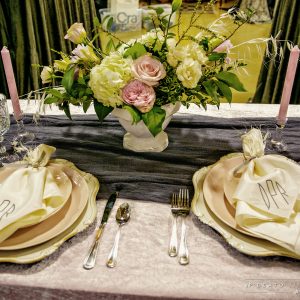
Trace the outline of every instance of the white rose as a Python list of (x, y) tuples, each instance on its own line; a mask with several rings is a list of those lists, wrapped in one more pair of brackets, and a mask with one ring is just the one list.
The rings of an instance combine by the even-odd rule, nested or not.
[(168, 48), (167, 61), (172, 67), (176, 67), (180, 61), (182, 61), (188, 58), (198, 61), (201, 65), (206, 63), (208, 60), (207, 56), (205, 54), (202, 49), (198, 44), (194, 42), (190, 42), (189, 44), (184, 46), (180, 45), (179, 45), (175, 47), (174, 42), (171, 38), (168, 44)]
[(190, 58), (186, 58), (186, 59), (182, 61), (179, 65), (176, 70), (176, 73), (178, 78), (182, 83), (184, 87), (189, 88), (191, 89), (196, 87), (202, 75), (201, 66), (199, 62), (194, 60)]
[(208, 60), (207, 56), (205, 54), (202, 49), (197, 43), (193, 42), (190, 42), (186, 48), (186, 57), (189, 57), (193, 59), (198, 61), (201, 64), (205, 64)]
[(176, 44), (176, 42), (174, 46), (174, 40), (173, 42), (172, 40), (168, 42), (168, 48), (167, 61), (172, 67), (176, 67), (180, 61), (182, 61), (187, 57), (186, 54), (186, 47), (180, 45), (175, 47)]
[(173, 38), (167, 40), (168, 53), (167, 54), (167, 61), (169, 65), (175, 68), (178, 64), (178, 58), (176, 57), (174, 53), (176, 46), (176, 40)]

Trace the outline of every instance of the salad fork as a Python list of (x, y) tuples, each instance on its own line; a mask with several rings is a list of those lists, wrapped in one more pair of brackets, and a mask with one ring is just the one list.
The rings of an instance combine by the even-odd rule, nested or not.
[(189, 216), (190, 208), (189, 197), (189, 193), (188, 189), (180, 189), (179, 193), (178, 202), (178, 213), (181, 217), (182, 221), (181, 228), (181, 236), (179, 250), (179, 262), (181, 265), (185, 265), (189, 263), (189, 254), (187, 246), (186, 229), (185, 219), (188, 214)]
[(178, 195), (175, 193), (173, 193), (171, 201), (171, 211), (173, 216), (172, 225), (172, 230), (169, 247), (169, 252), (168, 250), (169, 256), (173, 257), (177, 256), (177, 247), (178, 243), (177, 238), (177, 217), (179, 213), (178, 208)]

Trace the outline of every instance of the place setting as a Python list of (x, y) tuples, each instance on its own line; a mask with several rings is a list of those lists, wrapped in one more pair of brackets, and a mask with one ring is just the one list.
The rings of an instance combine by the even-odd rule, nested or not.
[(99, 182), (95, 177), (76, 168), (73, 163), (62, 159), (50, 159), (56, 148), (42, 144), (33, 150), (29, 150), (23, 160), (0, 168), (0, 202), (1, 212), (0, 219), (1, 223), (0, 232), (0, 262), (11, 262), (20, 264), (36, 262), (48, 256), (58, 249), (66, 240), (85, 229), (94, 222), (97, 213), (96, 198), (99, 188)]
[(254, 256), (285, 256), (300, 259), (299, 246), (299, 226), (298, 222), (299, 212), (299, 182), (300, 167), (298, 163), (282, 155), (276, 154), (265, 154), (266, 140), (259, 129), (253, 128), (242, 136), (243, 153), (231, 153), (222, 158), (214, 164), (200, 169), (193, 176), (193, 182), (195, 193), (192, 202), (192, 210), (199, 219), (219, 232), (230, 245), (243, 253)]

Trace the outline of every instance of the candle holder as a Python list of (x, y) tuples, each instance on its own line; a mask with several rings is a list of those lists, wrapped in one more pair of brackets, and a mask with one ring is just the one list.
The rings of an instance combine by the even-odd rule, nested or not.
[(282, 152), (286, 152), (288, 148), (286, 143), (284, 142), (283, 135), (284, 130), (287, 120), (287, 118), (284, 122), (280, 122), (277, 117), (276, 122), (276, 126), (275, 131), (272, 135), (271, 142), (272, 148), (281, 153)]
[(14, 136), (14, 141), (21, 142), (19, 143), (26, 144), (31, 142), (35, 139), (35, 135), (31, 132), (26, 131), (23, 120), (23, 116), (18, 120), (16, 120), (17, 126), (17, 133), (15, 137)]
[(10, 127), (10, 116), (8, 110), (6, 99), (5, 95), (1, 94), (0, 95), (0, 167), (4, 164), (11, 163), (19, 160), (19, 156), (16, 154), (9, 154), (4, 143), (4, 136), (8, 131)]

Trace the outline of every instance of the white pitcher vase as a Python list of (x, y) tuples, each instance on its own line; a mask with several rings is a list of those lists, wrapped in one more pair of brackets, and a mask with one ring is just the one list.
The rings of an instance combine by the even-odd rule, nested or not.
[(149, 130), (145, 124), (142, 120), (135, 124), (133, 124), (132, 118), (130, 114), (126, 109), (116, 108), (112, 111), (111, 115), (118, 117), (119, 121), (123, 128), (127, 131), (123, 139), (123, 148), (131, 150), (137, 152), (161, 152), (167, 148), (168, 144), (168, 135), (164, 130), (167, 126), (171, 120), (172, 116), (179, 110), (181, 103), (177, 102), (174, 104), (171, 103), (160, 107), (166, 111), (165, 119), (162, 125), (162, 131), (154, 137)]

